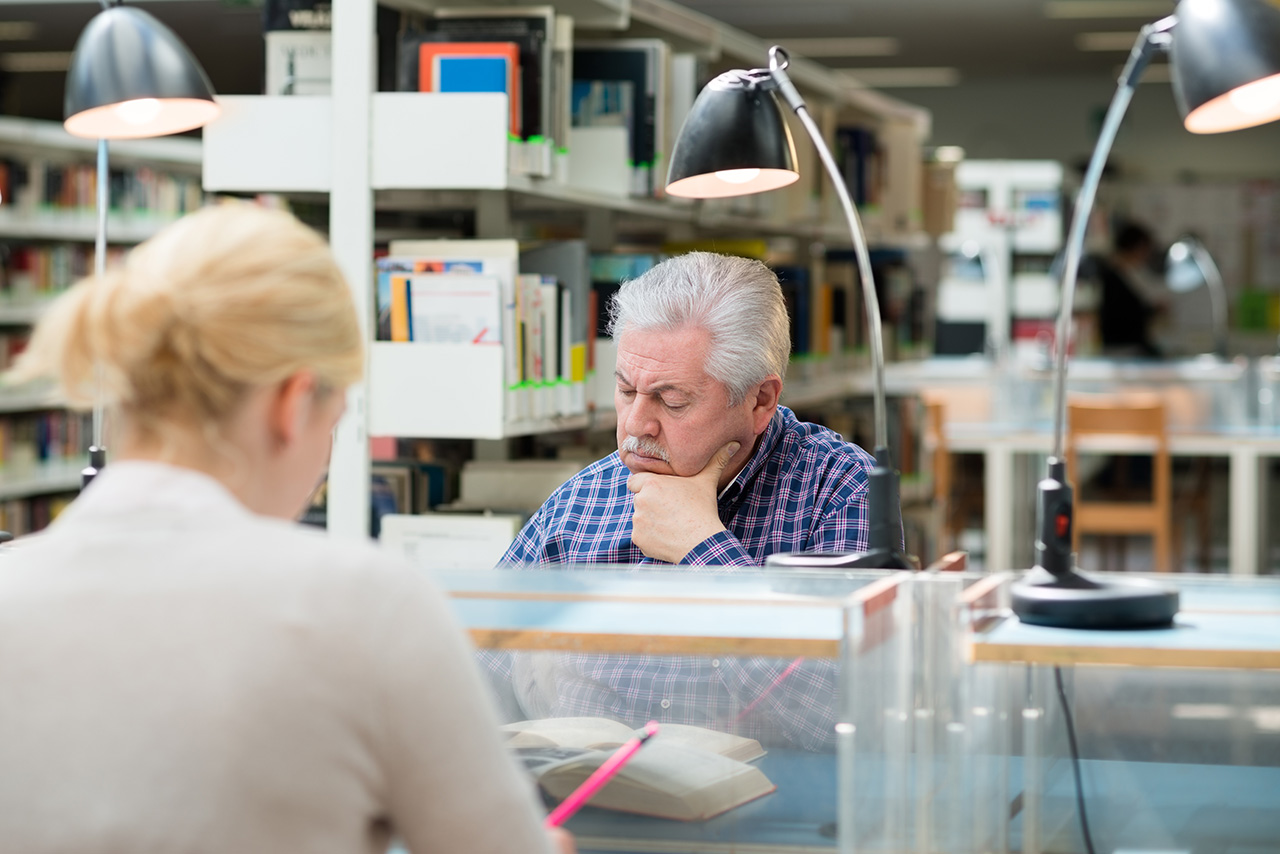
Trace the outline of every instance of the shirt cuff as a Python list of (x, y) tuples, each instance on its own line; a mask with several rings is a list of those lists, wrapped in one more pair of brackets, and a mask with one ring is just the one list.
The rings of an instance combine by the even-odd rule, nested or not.
[(696, 546), (680, 561), (680, 565), (696, 565), (753, 566), (757, 564), (747, 552), (739, 540), (727, 530), (723, 530), (709, 537)]

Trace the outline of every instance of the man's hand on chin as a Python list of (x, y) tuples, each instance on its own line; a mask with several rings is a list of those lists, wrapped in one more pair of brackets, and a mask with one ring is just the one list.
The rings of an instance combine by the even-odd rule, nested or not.
[(727, 444), (714, 454), (702, 471), (690, 477), (683, 477), (645, 472), (631, 474), (626, 484), (634, 495), (632, 542), (648, 557), (676, 564), (697, 545), (725, 528), (718, 516), (717, 496), (721, 474), (741, 445), (735, 441)]

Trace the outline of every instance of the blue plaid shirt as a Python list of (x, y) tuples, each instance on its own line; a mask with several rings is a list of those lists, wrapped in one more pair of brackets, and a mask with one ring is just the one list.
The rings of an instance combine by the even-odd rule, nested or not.
[[(479, 656), (492, 675), (510, 717), (604, 716), (639, 726), (650, 720), (693, 724), (754, 737), (764, 742), (819, 750), (829, 746), (834, 740), (836, 672), (832, 662), (764, 659), (529, 653), (511, 655), (483, 652)], [(779, 406), (750, 461), (718, 498), (719, 516), (726, 529), (696, 546), (681, 563), (702, 566), (760, 566), (771, 553), (807, 550), (863, 550), (868, 546), (867, 497), (871, 456), (827, 428), (799, 421), (789, 409)], [(657, 564), (631, 542), (633, 498), (626, 485), (629, 472), (616, 453), (588, 467), (557, 489), (521, 531), (501, 561), (506, 565), (559, 564)]]
[[(867, 548), (868, 527), (866, 518), (869, 470), (875, 464), (871, 456), (826, 427), (799, 421), (789, 409), (779, 406), (750, 461), (718, 498), (719, 516), (727, 530), (711, 537), (694, 548), (681, 562), (688, 565), (761, 566), (767, 554), (806, 550), (855, 551)], [(645, 555), (631, 542), (633, 494), (627, 490), (628, 471), (616, 453), (591, 465), (557, 489), (526, 524), (504, 556), (504, 564), (567, 563), (663, 564)]]

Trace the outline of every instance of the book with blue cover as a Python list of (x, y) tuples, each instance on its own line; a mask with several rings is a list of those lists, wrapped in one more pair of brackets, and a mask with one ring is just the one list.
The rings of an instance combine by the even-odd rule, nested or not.
[(424, 42), (419, 47), (419, 92), (498, 92), (508, 95), (510, 110), (510, 133), (517, 137), (521, 136), (522, 128), (519, 47), (515, 42)]

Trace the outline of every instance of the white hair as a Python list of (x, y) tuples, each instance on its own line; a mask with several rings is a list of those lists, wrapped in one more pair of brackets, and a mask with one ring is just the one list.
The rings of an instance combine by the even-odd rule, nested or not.
[(745, 400), (751, 387), (771, 375), (784, 376), (790, 353), (789, 319), (777, 276), (760, 261), (706, 252), (693, 252), (663, 261), (636, 279), (623, 283), (611, 303), (609, 333), (616, 338), (630, 329), (672, 331), (688, 327), (704, 329), (710, 334), (710, 352), (703, 367), (707, 375), (727, 386), (731, 407)]

